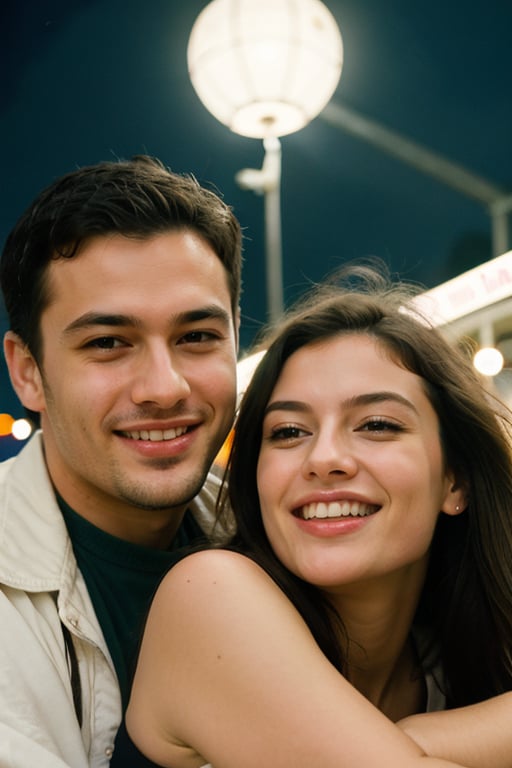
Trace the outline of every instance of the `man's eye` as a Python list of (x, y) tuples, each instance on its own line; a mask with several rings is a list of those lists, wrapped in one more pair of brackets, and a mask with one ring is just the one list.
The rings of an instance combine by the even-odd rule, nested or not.
[(114, 349), (118, 347), (122, 344), (120, 340), (114, 337), (104, 336), (92, 340), (85, 346), (89, 347), (110, 350)]
[(190, 344), (194, 344), (207, 342), (213, 340), (217, 338), (213, 333), (205, 331), (191, 331), (180, 338), (180, 343)]

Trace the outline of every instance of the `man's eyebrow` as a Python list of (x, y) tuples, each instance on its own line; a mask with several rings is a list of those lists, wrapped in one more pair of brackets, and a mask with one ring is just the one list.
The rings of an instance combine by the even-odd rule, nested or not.
[[(107, 327), (142, 327), (142, 321), (134, 315), (94, 312), (88, 312), (73, 320), (64, 330), (64, 334), (71, 334), (77, 331), (98, 326)], [(183, 325), (208, 320), (219, 321), (228, 326), (231, 321), (231, 315), (222, 307), (215, 305), (206, 306), (173, 315), (169, 320), (169, 325)]]
[(218, 305), (208, 305), (208, 306), (200, 308), (177, 314), (172, 318), (172, 322), (178, 324), (184, 324), (203, 321), (204, 320), (217, 320), (227, 325), (231, 324), (231, 314), (222, 307)]
[(71, 334), (77, 331), (98, 326), (121, 327), (132, 326), (136, 326), (140, 325), (140, 321), (135, 317), (130, 315), (87, 312), (72, 321), (63, 331), (64, 334)]
[[(361, 394), (347, 399), (340, 404), (343, 408), (350, 408), (384, 402), (395, 402), (408, 408), (416, 413), (417, 410), (414, 404), (407, 398), (396, 392), (390, 391), (377, 391), (375, 392)], [(310, 406), (306, 402), (291, 400), (280, 400), (269, 403), (265, 411), (265, 415), (271, 412), (279, 410), (282, 411), (305, 413), (311, 410)]]

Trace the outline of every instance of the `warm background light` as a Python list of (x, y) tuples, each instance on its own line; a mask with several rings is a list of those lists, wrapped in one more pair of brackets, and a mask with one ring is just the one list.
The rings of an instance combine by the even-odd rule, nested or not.
[[(237, 365), (237, 384), (238, 401), (239, 403), (246, 389), (250, 382), (254, 372), (258, 364), (265, 353), (265, 349), (246, 357), (239, 361)], [(215, 464), (224, 469), (226, 468), (228, 461), (234, 434), (232, 429), (215, 459)]]
[(12, 426), (14, 422), (14, 418), (10, 415), (6, 413), (0, 413), (0, 436), (5, 436), (10, 435), (12, 430)]

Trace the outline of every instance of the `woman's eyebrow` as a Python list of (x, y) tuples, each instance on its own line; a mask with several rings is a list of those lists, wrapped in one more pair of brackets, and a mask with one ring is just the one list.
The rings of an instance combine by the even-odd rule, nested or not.
[(413, 402), (397, 392), (391, 391), (378, 391), (361, 394), (349, 399), (342, 404), (345, 406), (354, 406), (369, 405), (384, 402), (395, 402), (408, 408), (416, 413), (417, 413), (417, 409)]
[(301, 401), (287, 400), (278, 401), (280, 400), (269, 403), (265, 410), (264, 415), (268, 415), (267, 414), (277, 410), (299, 412), (303, 413), (308, 412), (312, 409), (304, 402)]
[[(376, 391), (362, 394), (349, 398), (341, 403), (342, 408), (350, 408), (386, 402), (395, 402), (406, 407), (416, 413), (418, 412), (414, 404), (407, 398), (396, 392), (390, 391)], [(270, 403), (265, 410), (265, 415), (276, 410), (305, 413), (311, 410), (310, 406), (306, 403), (302, 401), (290, 400), (278, 400)]]

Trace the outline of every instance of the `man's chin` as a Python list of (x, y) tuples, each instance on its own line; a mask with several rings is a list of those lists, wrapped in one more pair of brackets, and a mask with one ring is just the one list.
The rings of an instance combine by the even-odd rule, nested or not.
[(141, 485), (123, 489), (120, 498), (131, 506), (144, 510), (153, 511), (160, 511), (172, 509), (184, 510), (200, 492), (205, 478), (202, 477), (194, 482), (190, 482), (181, 487), (166, 488), (158, 489), (153, 486), (148, 489), (147, 485)]

